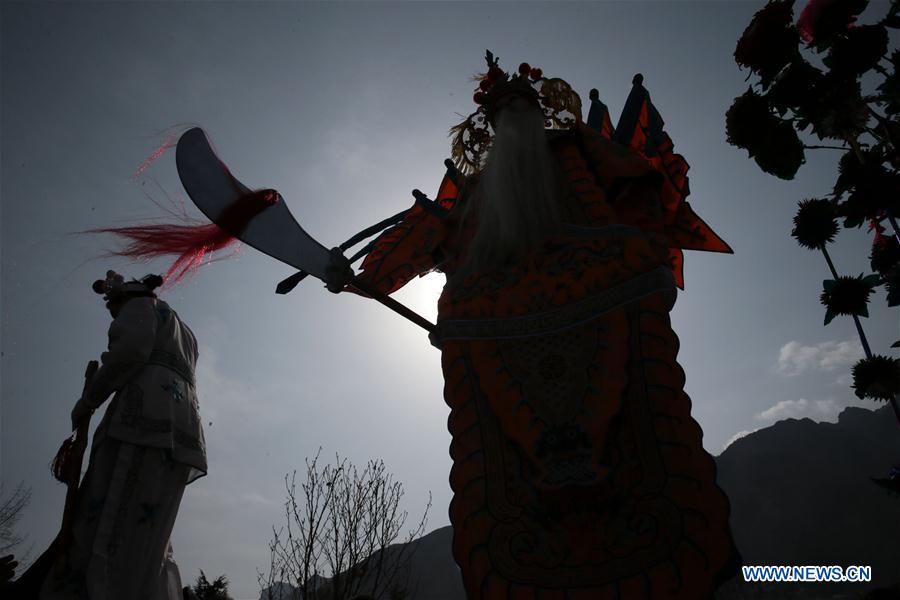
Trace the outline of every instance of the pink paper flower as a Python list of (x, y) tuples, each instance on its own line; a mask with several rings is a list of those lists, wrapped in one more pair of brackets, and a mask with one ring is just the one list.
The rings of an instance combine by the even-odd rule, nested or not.
[(797, 23), (797, 28), (802, 39), (809, 44), (826, 44), (835, 36), (845, 31), (855, 22), (857, 17), (867, 6), (869, 0), (809, 0), (801, 13)]

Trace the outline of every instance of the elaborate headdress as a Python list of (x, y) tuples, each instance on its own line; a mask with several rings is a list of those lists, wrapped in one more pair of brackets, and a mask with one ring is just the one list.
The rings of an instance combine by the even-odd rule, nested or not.
[(98, 279), (92, 284), (92, 288), (95, 293), (103, 295), (103, 301), (108, 301), (131, 296), (155, 296), (154, 289), (163, 284), (163, 277), (153, 274), (147, 275), (140, 280), (125, 281), (123, 276), (111, 270), (107, 270), (105, 279)]
[(539, 68), (533, 68), (527, 63), (520, 64), (517, 74), (511, 76), (499, 67), (499, 60), (487, 49), (486, 56), (488, 71), (472, 78), (480, 84), (472, 99), (480, 106), (462, 122), (451, 129), (453, 161), (458, 169), (465, 174), (471, 174), (479, 170), (492, 141), (492, 134), (488, 126), (493, 127), (497, 102), (503, 97), (514, 94), (532, 101), (543, 112), (545, 119), (545, 127), (553, 129), (570, 129), (581, 119), (581, 101), (579, 95), (563, 80), (558, 78), (546, 79)]

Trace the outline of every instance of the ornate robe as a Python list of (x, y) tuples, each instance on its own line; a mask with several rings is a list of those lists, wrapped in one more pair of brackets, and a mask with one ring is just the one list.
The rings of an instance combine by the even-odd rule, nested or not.
[(111, 393), (115, 394), (99, 426), (93, 442), (95, 448), (107, 437), (140, 446), (168, 450), (176, 462), (192, 467), (190, 481), (205, 474), (207, 469), (205, 445), (194, 378), (197, 356), (197, 342), (192, 332), (163, 300), (149, 298), (135, 298), (128, 301), (110, 327), (108, 351), (102, 354), (102, 364), (87, 389), (85, 399), (90, 406), (99, 407)]
[(740, 562), (728, 528), (729, 502), (716, 483), (715, 463), (701, 445), (702, 431), (690, 414), (691, 401), (683, 390), (685, 374), (675, 360), (679, 344), (668, 317), (681, 277), (681, 248), (731, 251), (687, 206), (686, 163), (667, 146), (652, 159), (581, 123), (575, 130), (549, 140), (565, 182), (565, 231), (536, 252), (507, 267), (461, 279), (452, 277), (466, 251), (467, 236), (453, 219), (466, 195), (447, 177), (431, 210), (416, 205), (401, 223), (384, 233), (364, 262), (361, 276), (388, 293), (434, 268), (446, 272), (450, 280), (439, 301), (439, 324), (452, 457), (450, 518), (454, 529), (453, 549), (469, 599), (574, 599), (657, 598), (693, 600), (710, 597), (716, 585), (732, 575)]

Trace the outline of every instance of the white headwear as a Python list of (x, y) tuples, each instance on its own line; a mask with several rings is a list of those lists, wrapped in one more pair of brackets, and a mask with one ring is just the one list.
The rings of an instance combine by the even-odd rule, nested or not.
[(163, 283), (163, 279), (158, 275), (151, 274), (146, 276), (140, 280), (133, 280), (125, 283), (124, 277), (112, 270), (108, 270), (105, 279), (98, 279), (93, 283), (92, 288), (97, 294), (103, 294), (103, 301), (130, 296), (140, 296), (151, 295), (155, 296), (153, 290), (158, 287)]

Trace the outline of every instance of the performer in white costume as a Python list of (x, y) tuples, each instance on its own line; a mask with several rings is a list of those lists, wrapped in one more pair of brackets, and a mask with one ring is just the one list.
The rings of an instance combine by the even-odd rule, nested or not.
[(103, 295), (113, 320), (109, 330), (109, 346), (100, 367), (71, 413), (73, 429), (115, 393), (93, 438), (88, 470), (80, 486), (71, 547), (45, 581), (41, 593), (42, 600), (84, 598), (92, 600), (181, 600), (182, 586), (169, 541), (185, 486), (207, 472), (205, 445), (194, 379), (198, 351), (195, 336), (172, 309), (153, 292), (164, 280), (155, 274), (138, 281), (125, 282), (121, 276), (109, 270), (106, 279), (94, 282), (94, 291)]

